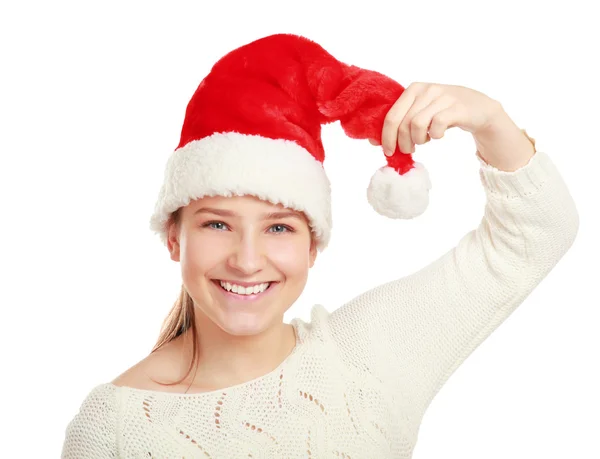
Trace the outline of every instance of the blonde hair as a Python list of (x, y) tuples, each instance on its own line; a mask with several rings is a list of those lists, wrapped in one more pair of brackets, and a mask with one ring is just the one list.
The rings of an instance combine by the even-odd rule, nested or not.
[[(162, 383), (152, 380), (158, 384), (170, 386), (180, 383), (186, 379), (191, 372), (198, 355), (199, 349), (197, 336), (197, 327), (195, 319), (195, 311), (194, 302), (182, 283), (179, 295), (167, 316), (163, 322), (157, 341), (151, 352), (152, 353), (187, 331), (190, 330), (192, 337), (192, 356), (189, 367), (185, 375), (177, 381), (170, 383)], [(166, 226), (173, 225), (179, 227), (181, 220), (181, 207), (171, 214)], [(317, 244), (314, 233), (309, 226), (311, 241), (311, 248)], [(195, 376), (197, 368), (196, 366), (192, 380)], [(188, 390), (192, 383), (191, 381)]]
[[(182, 283), (179, 295), (167, 316), (163, 322), (157, 341), (151, 352), (152, 353), (184, 333), (188, 330), (191, 330), (192, 338), (192, 357), (189, 368), (184, 376), (177, 381), (170, 383), (162, 383), (152, 380), (161, 385), (171, 386), (180, 383), (187, 378), (191, 371), (196, 360), (198, 353), (197, 328), (195, 318), (195, 310), (193, 300)], [(178, 227), (180, 225), (181, 213), (182, 207), (171, 214), (167, 227), (172, 224)]]

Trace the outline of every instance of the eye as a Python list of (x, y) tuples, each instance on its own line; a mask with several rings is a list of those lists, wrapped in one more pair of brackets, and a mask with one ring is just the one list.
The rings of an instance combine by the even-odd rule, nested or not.
[(295, 231), (293, 229), (285, 225), (280, 224), (276, 224), (270, 227), (271, 228), (283, 228), (287, 230), (288, 231), (276, 231), (275, 233), (291, 232)]
[[(227, 226), (224, 222), (218, 221), (212, 221), (206, 223), (201, 226), (204, 227), (208, 227), (219, 230), (226, 229), (223, 227), (227, 227)], [(287, 232), (294, 232), (294, 230), (290, 227), (286, 225), (280, 224), (274, 224), (276, 225), (272, 225), (269, 229), (278, 228), (286, 230), (284, 231), (272, 231), (272, 233), (279, 234), (281, 234)], [(217, 227), (216, 225), (222, 225), (221, 227)]]
[(216, 228), (213, 226), (210, 225), (221, 225), (226, 226), (223, 222), (217, 221), (210, 221), (212, 222), (208, 222), (202, 225), (203, 229), (205, 227), (211, 227), (215, 229), (219, 229), (221, 228)]

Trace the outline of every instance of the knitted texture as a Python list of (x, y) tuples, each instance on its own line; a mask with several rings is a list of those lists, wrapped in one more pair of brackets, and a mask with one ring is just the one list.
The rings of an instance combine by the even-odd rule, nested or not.
[(292, 321), (298, 340), (293, 352), (273, 372), (248, 382), (213, 392), (182, 394), (137, 389), (105, 383), (93, 388), (67, 427), (62, 453), (62, 459), (141, 458), (331, 458), (411, 458), (418, 436), (419, 426), (430, 402), (461, 363), (519, 306), (569, 249), (577, 233), (580, 219), (571, 195), (549, 156), (539, 150), (526, 166), (512, 172), (500, 171), (480, 160), (480, 176), (487, 198), (483, 217), (477, 228), (464, 235), (456, 246), (417, 273), (377, 286), (329, 313), (321, 304), (313, 306), (308, 324), (297, 317)]

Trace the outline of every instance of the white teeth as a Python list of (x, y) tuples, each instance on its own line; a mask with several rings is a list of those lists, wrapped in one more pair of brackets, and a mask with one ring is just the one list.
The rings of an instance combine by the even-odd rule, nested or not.
[(261, 293), (265, 291), (269, 287), (270, 283), (266, 283), (258, 284), (253, 286), (247, 287), (240, 286), (226, 282), (220, 281), (220, 285), (226, 290), (242, 295), (248, 295), (252, 294)]

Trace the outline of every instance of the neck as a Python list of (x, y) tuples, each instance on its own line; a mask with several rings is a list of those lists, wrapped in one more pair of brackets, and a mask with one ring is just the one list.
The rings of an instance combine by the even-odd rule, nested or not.
[[(290, 354), (296, 345), (296, 336), (292, 325), (281, 322), (256, 335), (238, 336), (230, 335), (207, 318), (201, 319), (196, 316), (198, 346), (197, 359), (198, 364), (193, 384), (218, 388), (227, 387), (243, 383), (267, 374), (279, 366)], [(192, 354), (192, 329), (183, 335), (182, 344), (184, 348), (185, 362), (185, 371), (189, 366)]]

